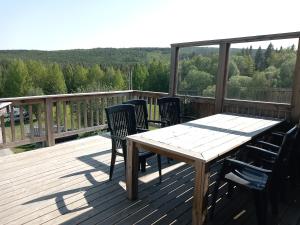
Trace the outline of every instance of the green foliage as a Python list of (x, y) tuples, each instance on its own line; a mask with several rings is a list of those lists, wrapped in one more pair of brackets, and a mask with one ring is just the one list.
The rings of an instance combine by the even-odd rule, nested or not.
[(168, 92), (169, 80), (169, 65), (166, 64), (161, 62), (162, 61), (153, 60), (148, 67), (148, 69), (149, 75), (145, 81), (146, 85), (145, 84), (147, 90), (151, 91), (155, 91)]
[(3, 96), (8, 97), (12, 97), (25, 95), (28, 82), (28, 71), (26, 66), (22, 60), (14, 60), (9, 63), (8, 68), (5, 73), (4, 76), (6, 76), (5, 83), (5, 91), (3, 92)]
[(63, 74), (59, 65), (55, 63), (54, 64), (50, 64), (47, 69), (47, 73), (44, 80), (42, 88), (45, 94), (53, 94), (66, 93), (66, 86)]
[(238, 74), (246, 76), (253, 76), (254, 70), (255, 68), (253, 60), (251, 56), (250, 55), (247, 55), (243, 56), (234, 56), (233, 55), (232, 60), (236, 65), (239, 72)]
[(248, 88), (251, 84), (252, 80), (252, 78), (247, 76), (233, 76), (229, 79), (228, 83), (227, 96), (229, 98), (234, 98), (245, 99), (247, 96)]
[(146, 81), (149, 75), (149, 73), (146, 65), (140, 64), (136, 64), (133, 69), (132, 73), (132, 77), (133, 89), (140, 90), (145, 90)]
[[(120, 90), (128, 88), (129, 75), (132, 74), (133, 89), (168, 92), (170, 66), (169, 62), (170, 48), (135, 48), (133, 49), (100, 49), (45, 52), (41, 51), (0, 51), (0, 97), (8, 97), (28, 95), (56, 94), (61, 93), (72, 93), (76, 92)], [(230, 49), (231, 54), (228, 67), (228, 78), (227, 97), (256, 100), (272, 99), (269, 92), (278, 89), (279, 92), (291, 88), (296, 58), (295, 47), (277, 50), (271, 43), (266, 50), (249, 48), (243, 49)], [(179, 93), (215, 97), (216, 77), (218, 69), (218, 48), (208, 48), (194, 47), (180, 49), (179, 62)]]
[(266, 66), (264, 65), (266, 65), (265, 60), (265, 58), (262, 50), (261, 47), (259, 47), (255, 55), (255, 66), (256, 70), (262, 71)]
[[(185, 78), (182, 82), (182, 89), (188, 91), (192, 95), (199, 95), (203, 96), (203, 92), (208, 86), (212, 85), (213, 81), (213, 76), (210, 74), (204, 71), (200, 71), (196, 69), (190, 71), (189, 72)], [(208, 91), (205, 92), (208, 93)]]

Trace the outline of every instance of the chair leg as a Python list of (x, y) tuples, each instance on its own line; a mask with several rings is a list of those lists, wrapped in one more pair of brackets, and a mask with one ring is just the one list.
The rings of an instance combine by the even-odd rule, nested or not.
[(227, 194), (228, 199), (232, 199), (233, 190), (234, 186), (232, 182), (228, 182), (228, 196)]
[(112, 152), (111, 159), (110, 169), (109, 180), (113, 179), (112, 178), (113, 173), (114, 169), (115, 162), (116, 158), (116, 153), (114, 152)]
[(266, 225), (267, 223), (267, 199), (266, 192), (262, 191), (253, 191), (255, 203), (256, 213), (258, 224), (259, 225)]
[(161, 157), (158, 153), (157, 155), (157, 159), (158, 167), (159, 177), (160, 183), (162, 179), (161, 166)]
[(270, 195), (271, 209), (273, 215), (278, 215), (278, 190), (275, 186), (274, 184), (270, 191)]
[(140, 161), (141, 168), (141, 172), (145, 172), (146, 170), (146, 159), (145, 158), (141, 158)]
[(212, 197), (212, 201), (211, 205), (212, 203), (210, 210), (210, 219), (213, 219), (215, 207), (218, 195), (218, 191), (221, 181), (222, 180), (224, 175), (223, 175), (222, 171), (216, 181), (215, 186), (213, 190)]

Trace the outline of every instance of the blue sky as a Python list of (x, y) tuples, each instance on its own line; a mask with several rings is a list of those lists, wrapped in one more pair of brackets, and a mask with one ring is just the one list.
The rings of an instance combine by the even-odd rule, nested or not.
[(248, 1), (234, 0), (146, 0), (41, 0), (0, 0), (0, 49), (32, 49), (49, 50), (104, 47), (168, 47), (171, 43), (180, 42), (264, 34), (300, 31), (299, 13), (300, 1), (292, 0), (279, 1), (257, 0)]

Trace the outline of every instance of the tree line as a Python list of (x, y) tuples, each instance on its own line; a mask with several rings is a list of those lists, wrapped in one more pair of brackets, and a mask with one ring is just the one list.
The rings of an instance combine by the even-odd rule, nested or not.
[(0, 60), (0, 97), (10, 97), (57, 94), (81, 92), (118, 90), (123, 90), (128, 89), (131, 76), (134, 89), (157, 91), (168, 91), (169, 69), (169, 64), (155, 59), (148, 63), (138, 63), (129, 66), (103, 65), (96, 64), (89, 66), (85, 66), (81, 64), (67, 64), (63, 65), (56, 63), (49, 63), (36, 60), (9, 59), (5, 60)]
[[(230, 55), (228, 72), (227, 95), (228, 98), (246, 99), (268, 101), (276, 101), (283, 92), (288, 93), (292, 86), (294, 69), (296, 58), (296, 51), (294, 45), (290, 47), (286, 48), (275, 49), (271, 42), (266, 49), (259, 48), (254, 50), (252, 47), (236, 51)], [(179, 65), (179, 74), (180, 76), (179, 91), (185, 94), (198, 95), (212, 97), (215, 95), (215, 88), (218, 65), (218, 53), (213, 53), (207, 56), (198, 55), (188, 58), (182, 59)]]

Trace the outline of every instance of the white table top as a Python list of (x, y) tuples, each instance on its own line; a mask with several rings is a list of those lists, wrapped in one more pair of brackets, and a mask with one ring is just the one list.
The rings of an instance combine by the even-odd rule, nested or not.
[(190, 158), (194, 160), (199, 159), (208, 162), (222, 155), (247, 142), (260, 133), (280, 123), (281, 120), (261, 118), (251, 117), (229, 114), (217, 114), (215, 115), (168, 127), (151, 131), (128, 136), (128, 139), (141, 144), (154, 147), (168, 152)]

